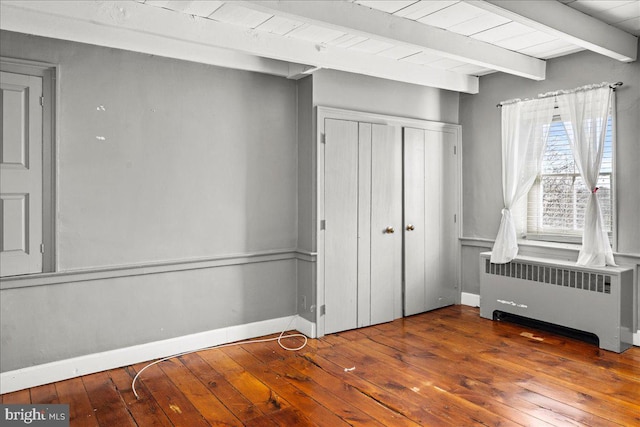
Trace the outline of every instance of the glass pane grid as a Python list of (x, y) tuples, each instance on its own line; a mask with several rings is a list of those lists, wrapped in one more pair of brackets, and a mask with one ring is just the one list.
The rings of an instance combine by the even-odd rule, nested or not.
[[(567, 133), (571, 134), (572, 130), (570, 124), (564, 123), (557, 116), (548, 129), (549, 134), (547, 144), (542, 163), (541, 173), (529, 195), (527, 211), (528, 215), (527, 221), (529, 234), (570, 235), (581, 235), (584, 225), (585, 211), (590, 192), (579, 174), (572, 152)], [(611, 181), (613, 158), (611, 123), (611, 116), (607, 123), (604, 152), (597, 193), (601, 208), (606, 232), (612, 232), (613, 215)]]

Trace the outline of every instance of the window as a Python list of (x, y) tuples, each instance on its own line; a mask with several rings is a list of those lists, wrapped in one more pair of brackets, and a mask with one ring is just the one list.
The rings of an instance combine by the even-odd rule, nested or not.
[[(565, 125), (556, 115), (548, 130), (549, 134), (540, 172), (528, 196), (527, 213), (527, 238), (543, 240), (571, 242), (580, 242), (584, 225), (585, 209), (589, 191), (581, 178), (572, 154)], [(612, 118), (610, 114), (607, 124), (604, 153), (599, 177), (597, 194), (600, 202), (604, 221), (603, 227), (611, 241), (614, 225), (613, 163), (613, 149)]]

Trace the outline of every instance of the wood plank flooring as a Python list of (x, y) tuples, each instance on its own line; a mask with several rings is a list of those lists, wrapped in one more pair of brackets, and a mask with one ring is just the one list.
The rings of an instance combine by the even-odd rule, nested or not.
[(203, 351), (162, 362), (145, 370), (136, 386), (141, 398), (136, 400), (131, 387), (131, 379), (145, 364), (134, 365), (0, 396), (3, 403), (70, 403), (71, 426), (335, 426), (640, 426), (640, 348), (635, 347), (621, 354), (601, 350), (592, 345), (525, 327), (480, 318), (477, 308), (453, 306), (384, 324), (331, 335), (312, 341), (301, 351), (289, 352), (280, 348), (276, 342), (243, 345)]

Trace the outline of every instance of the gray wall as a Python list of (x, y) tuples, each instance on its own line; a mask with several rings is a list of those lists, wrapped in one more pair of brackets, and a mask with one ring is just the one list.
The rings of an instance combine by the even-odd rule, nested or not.
[[(640, 260), (640, 222), (637, 217), (640, 210), (640, 143), (640, 62), (624, 63), (589, 52), (582, 52), (547, 61), (547, 80), (538, 82), (500, 73), (480, 77), (480, 93), (475, 95), (461, 94), (460, 99), (460, 120), (463, 130), (463, 169), (464, 237), (469, 238), (463, 240), (463, 292), (479, 294), (478, 269), (478, 253), (491, 248), (493, 240), (497, 232), (503, 205), (501, 193), (501, 163), (500, 110), (495, 106), (498, 102), (514, 98), (532, 98), (541, 93), (607, 81), (612, 82), (622, 81), (625, 85), (617, 90), (617, 115), (616, 172), (618, 228), (617, 262), (627, 264), (637, 264)], [(577, 249), (555, 251), (557, 256), (573, 260), (577, 259)], [(535, 249), (524, 247), (523, 252)]]
[(387, 115), (456, 124), (458, 123), (459, 93), (439, 89), (397, 82), (378, 78), (331, 70), (322, 69), (314, 73), (313, 96), (313, 106), (331, 107)]
[[(59, 64), (59, 92), (57, 164), (57, 252), (59, 273), (39, 281), (40, 286), (21, 287), (4, 280), (0, 298), (2, 371), (223, 327), (290, 315), (296, 313), (297, 179), (296, 81), (281, 78), (76, 43), (1, 32), (0, 56)], [(158, 274), (144, 274), (147, 270), (133, 266), (152, 266), (165, 265)], [(192, 260), (219, 260), (214, 263), (191, 265)]]

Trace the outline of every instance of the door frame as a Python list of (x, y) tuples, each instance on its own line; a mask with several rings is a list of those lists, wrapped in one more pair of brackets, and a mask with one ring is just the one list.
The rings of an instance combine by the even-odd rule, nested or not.
[(4, 57), (0, 57), (0, 70), (6, 72), (41, 77), (43, 85), (42, 150), (42, 198), (43, 240), (44, 248), (42, 273), (48, 273), (57, 271), (57, 259), (56, 218), (57, 206), (56, 202), (57, 186), (57, 139), (58, 82), (59, 66), (54, 64)]
[(456, 262), (457, 266), (456, 273), (458, 292), (456, 298), (456, 303), (460, 303), (461, 295), (461, 247), (460, 240), (463, 228), (462, 219), (462, 169), (461, 126), (457, 124), (423, 120), (387, 115), (321, 106), (317, 106), (315, 115), (316, 119), (315, 137), (317, 166), (316, 173), (316, 215), (314, 223), (314, 233), (317, 237), (317, 264), (315, 281), (316, 285), (316, 329), (317, 337), (325, 336), (325, 277), (324, 273), (325, 265), (325, 235), (322, 228), (322, 222), (325, 216), (324, 203), (324, 174), (325, 166), (324, 162), (325, 146), (324, 142), (325, 128), (325, 119), (349, 120), (354, 121), (403, 127), (409, 127), (427, 130), (451, 132), (457, 135), (456, 141), (457, 157), (457, 189), (458, 193), (457, 202), (457, 236), (458, 240)]

